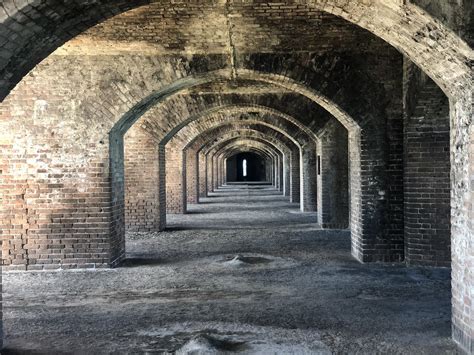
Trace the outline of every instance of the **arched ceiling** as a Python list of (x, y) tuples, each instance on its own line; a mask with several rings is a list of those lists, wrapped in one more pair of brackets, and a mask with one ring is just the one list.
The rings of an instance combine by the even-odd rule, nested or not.
[[(277, 150), (286, 155), (295, 150), (295, 147), (290, 140), (285, 140), (285, 137), (279, 133), (262, 126), (240, 127), (224, 126), (207, 131), (200, 135), (193, 143), (196, 151), (208, 154), (213, 151), (217, 151), (220, 147), (224, 146), (230, 142), (238, 142), (250, 138), (254, 138), (263, 142), (264, 141), (276, 148)], [(215, 138), (218, 133), (218, 139)]]
[[(139, 27), (139, 41), (156, 51), (190, 51), (205, 50), (207, 54), (225, 51), (233, 67), (241, 56), (252, 51), (283, 51), (288, 48), (294, 51), (319, 46), (314, 37), (326, 39), (319, 42), (326, 46), (336, 38), (345, 44), (364, 48), (364, 40), (368, 36), (357, 37), (364, 30), (353, 28), (352, 23), (368, 30), (399, 49), (419, 65), (448, 92), (455, 93), (471, 80), (471, 72), (467, 59), (473, 56), (468, 46), (421, 10), (407, 2), (396, 0), (379, 1), (315, 0), (304, 2), (290, 2), (286, 4), (269, 2), (188, 1), (186, 5), (160, 0), (137, 0), (132, 2), (121, 0), (99, 0), (92, 2), (84, 0), (63, 3), (52, 0), (35, 0), (24, 2), (5, 0), (1, 8), (2, 31), (9, 45), (3, 54), (0, 69), (3, 90), (0, 97), (4, 97), (23, 75), (61, 44), (93, 26), (116, 14), (121, 14), (108, 21), (113, 30), (104, 23), (89, 31), (77, 41), (91, 49), (91, 42), (98, 43), (102, 49), (110, 49), (103, 41), (114, 42), (114, 47), (124, 41), (124, 34), (128, 35), (127, 26)], [(193, 38), (196, 33), (202, 33), (202, 22), (211, 30), (199, 42)], [(146, 33), (151, 29), (155, 35)], [(145, 17), (148, 21), (136, 20)], [(136, 9), (126, 13), (131, 7)], [(332, 31), (333, 26), (340, 31)], [(296, 37), (288, 37), (290, 32)], [(349, 33), (343, 31), (350, 27)], [(148, 3), (152, 5), (139, 7)], [(318, 36), (313, 35), (317, 30)]]
[(257, 113), (249, 114), (245, 112), (239, 112), (236, 114), (225, 114), (216, 116), (212, 116), (202, 122), (197, 122), (188, 126), (177, 134), (170, 142), (172, 144), (177, 144), (173, 142), (182, 142), (183, 145), (188, 145), (197, 137), (201, 134), (216, 128), (226, 125), (236, 128), (243, 125), (248, 126), (263, 126), (268, 128), (275, 132), (277, 132), (283, 137), (292, 141), (295, 145), (302, 146), (314, 143), (313, 137), (309, 137), (296, 126), (291, 124), (287, 121), (271, 115), (261, 115)]

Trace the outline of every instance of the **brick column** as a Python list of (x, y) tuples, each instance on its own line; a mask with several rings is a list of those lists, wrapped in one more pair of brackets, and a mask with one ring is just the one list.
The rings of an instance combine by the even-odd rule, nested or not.
[(184, 153), (179, 146), (175, 146), (168, 144), (165, 149), (166, 149), (166, 209), (167, 213), (179, 214), (186, 213), (186, 181), (186, 165)]
[(224, 184), (224, 160), (222, 156), (219, 156), (218, 159), (218, 185), (221, 186)]
[(279, 156), (279, 168), (280, 184), (279, 188), (280, 192), (283, 192), (284, 190), (284, 155), (280, 155), (282, 156)]
[(198, 159), (199, 181), (199, 198), (203, 197), (207, 197), (207, 164), (206, 157), (201, 151), (198, 155)]
[(347, 130), (337, 122), (333, 121), (327, 126), (319, 136), (317, 165), (318, 177), (318, 222), (325, 228), (347, 228), (349, 223), (349, 213), (348, 158), (348, 141)]
[(362, 262), (395, 262), (403, 260), (403, 233), (400, 239), (400, 231), (397, 223), (394, 228), (391, 209), (390, 189), (391, 187), (390, 172), (387, 168), (387, 161), (386, 154), (388, 142), (385, 132), (362, 129), (360, 135), (354, 134), (349, 134), (351, 197), (351, 215), (352, 253), (355, 258)]
[(186, 155), (186, 179), (187, 203), (194, 203), (192, 204), (198, 203), (199, 174), (198, 167), (198, 156), (195, 150), (187, 149), (185, 153)]
[(274, 172), (275, 180), (275, 187), (278, 191), (280, 188), (280, 159), (278, 155), (276, 155), (275, 158)]
[(214, 156), (212, 156), (212, 174), (213, 178), (212, 179), (212, 183), (213, 191), (216, 191), (219, 186), (218, 179), (218, 165), (217, 158), (214, 154)]
[(450, 266), (451, 262), (450, 169), (450, 134), (449, 103), (447, 98), (436, 84), (410, 62), (405, 61), (405, 157), (404, 186), (405, 199), (404, 203), (405, 221), (405, 258), (408, 264), (415, 265), (444, 266)]
[(206, 155), (207, 173), (207, 190), (208, 194), (214, 191), (213, 184), (213, 171), (212, 156), (208, 154)]
[(468, 354), (474, 352), (474, 274), (473, 270), (474, 262), (474, 123), (473, 119), (474, 113), (474, 106), (471, 98), (458, 101), (451, 100), (450, 104), (451, 110), (451, 122), (457, 122), (457, 126), (451, 132), (452, 182), (452, 208), (451, 212), (452, 220), (452, 275), (452, 302), (453, 306), (452, 313), (452, 320), (453, 338)]
[(291, 158), (290, 154), (286, 154), (284, 158), (284, 182), (284, 186), (283, 193), (284, 191), (284, 196), (290, 196), (291, 176)]
[(306, 212), (311, 212), (317, 210), (317, 186), (316, 163), (316, 147), (313, 145), (309, 145), (309, 146), (302, 148), (300, 152), (301, 156), (300, 160), (301, 160), (300, 168), (301, 184), (300, 200), (301, 202), (301, 211)]
[(290, 202), (295, 203), (300, 203), (300, 155), (299, 150), (291, 150), (290, 161)]
[(159, 149), (158, 142), (150, 135), (138, 127), (133, 126), (127, 133), (125, 138), (125, 227), (127, 231), (139, 232), (158, 231), (165, 229), (165, 214), (161, 211), (165, 206), (160, 190), (159, 174), (163, 172), (164, 167), (163, 160), (159, 158)]

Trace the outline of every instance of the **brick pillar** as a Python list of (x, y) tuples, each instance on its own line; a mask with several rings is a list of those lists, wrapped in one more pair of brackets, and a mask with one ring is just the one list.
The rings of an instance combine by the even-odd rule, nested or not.
[(337, 122), (333, 121), (327, 126), (319, 136), (317, 165), (318, 179), (318, 222), (325, 228), (347, 228), (349, 223), (348, 168), (348, 141), (347, 130)]
[(275, 187), (278, 191), (280, 188), (280, 170), (279, 168), (280, 160), (278, 155), (276, 155), (275, 158), (274, 172), (275, 180)]
[(283, 192), (284, 190), (284, 155), (280, 155), (282, 156), (279, 156), (279, 168), (280, 184), (279, 188), (280, 192)]
[(291, 150), (290, 161), (290, 202), (295, 203), (300, 203), (300, 155), (299, 150)]
[(405, 158), (404, 187), (405, 199), (404, 203), (405, 219), (405, 259), (409, 265), (450, 266), (451, 259), (450, 170), (450, 134), (449, 103), (447, 98), (436, 84), (410, 62), (405, 61)]
[(300, 200), (301, 202), (301, 211), (306, 212), (311, 212), (317, 210), (317, 185), (316, 162), (316, 148), (313, 144), (303, 148), (300, 152), (301, 156), (300, 172), (301, 180), (300, 178), (301, 184)]
[(201, 151), (198, 155), (198, 159), (199, 181), (199, 198), (203, 197), (207, 197), (207, 164), (206, 157)]
[(222, 186), (224, 183), (224, 168), (223, 170), (224, 164), (224, 160), (222, 156), (219, 156), (218, 159), (218, 182), (219, 186)]
[(186, 155), (186, 175), (187, 203), (194, 203), (192, 204), (198, 203), (199, 174), (198, 167), (198, 156), (195, 150), (187, 149), (185, 153)]
[(166, 209), (167, 213), (181, 214), (186, 212), (186, 174), (186, 163), (184, 153), (178, 146), (167, 144), (165, 150), (166, 148)]
[(452, 306), (452, 319), (453, 339), (469, 354), (474, 353), (474, 236), (474, 123), (473, 119), (474, 109), (472, 98), (450, 102), (451, 122), (456, 122), (451, 131), (452, 177), (452, 208), (451, 212), (452, 218), (452, 262), (451, 266), (452, 272)]
[(213, 173), (212, 156), (208, 154), (207, 156), (206, 154), (207, 176), (207, 190), (208, 194), (214, 191), (213, 186)]
[(165, 218), (166, 214), (161, 211), (166, 209), (163, 197), (160, 193), (160, 179), (159, 174), (163, 172), (164, 164), (161, 164), (162, 169), (160, 171), (160, 163), (164, 163), (159, 158), (159, 148), (158, 144), (151, 135), (144, 131), (138, 126), (133, 126), (125, 136), (125, 227), (127, 231), (139, 232), (158, 231), (165, 229)]
[(291, 176), (291, 158), (290, 154), (286, 154), (284, 157), (284, 186), (283, 193), (284, 191), (284, 196), (290, 196)]
[(392, 213), (390, 207), (390, 173), (387, 167), (387, 138), (385, 132), (366, 129), (361, 129), (360, 135), (350, 134), (349, 138), (351, 187), (350, 193), (351, 199), (351, 215), (352, 253), (355, 258), (362, 262), (397, 262), (403, 260), (403, 238), (399, 238), (399, 229), (392, 228)]
[(224, 159), (223, 161), (222, 168), (223, 184), (226, 184), (227, 182), (227, 159)]
[(218, 157), (214, 156), (212, 158), (212, 174), (213, 178), (212, 179), (212, 183), (213, 191), (215, 191), (217, 190), (219, 186), (218, 179), (218, 163), (217, 158)]

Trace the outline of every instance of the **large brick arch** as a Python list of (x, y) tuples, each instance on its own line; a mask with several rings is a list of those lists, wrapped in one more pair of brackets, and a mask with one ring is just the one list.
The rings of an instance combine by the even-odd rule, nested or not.
[(274, 129), (270, 126), (262, 125), (258, 123), (251, 123), (243, 122), (237, 123), (233, 122), (222, 125), (217, 125), (208, 129), (187, 143), (184, 149), (193, 149), (206, 155), (212, 149), (229, 138), (239, 138), (243, 132), (247, 133), (254, 132), (265, 138), (273, 143), (282, 151), (288, 151), (291, 149), (300, 149), (301, 146), (295, 141), (284, 134)]
[(243, 112), (231, 113), (225, 113), (218, 115), (208, 116), (201, 121), (188, 126), (177, 134), (170, 142), (171, 144), (175, 140), (182, 141), (185, 145), (189, 145), (193, 140), (201, 134), (205, 133), (209, 130), (217, 128), (223, 125), (235, 123), (237, 125), (246, 124), (261, 125), (269, 127), (273, 130), (281, 133), (296, 144), (301, 146), (313, 143), (315, 143), (315, 139), (303, 132), (295, 126), (290, 124), (286, 121), (277, 118), (279, 116), (257, 115), (249, 115), (242, 111)]
[[(410, 58), (436, 81), (451, 96), (464, 96), (466, 85), (469, 85), (471, 74), (466, 59), (471, 56), (469, 47), (453, 33), (416, 6), (396, 0), (384, 1), (370, 0), (365, 2), (337, 0), (313, 0), (306, 3), (317, 10), (331, 13), (367, 30), (394, 46)], [(2, 23), (11, 38), (16, 38), (9, 47), (0, 66), (4, 88), (0, 97), (4, 98), (26, 73), (63, 43), (90, 27), (115, 15), (151, 2), (153, 0), (135, 0), (131, 3), (123, 0), (101, 0), (93, 3), (86, 1), (79, 1), (61, 4), (53, 0), (39, 0), (23, 3), (7, 0), (2, 5)], [(37, 25), (31, 30), (25, 22), (25, 17)], [(432, 41), (433, 36), (438, 41)], [(19, 26), (14, 24), (25, 24)]]
[(202, 126), (210, 121), (220, 122), (227, 117), (227, 119), (238, 119), (240, 115), (242, 119), (248, 120), (254, 116), (258, 116), (259, 120), (265, 117), (264, 121), (273, 120), (277, 122), (281, 121), (288, 129), (292, 128), (288, 133), (294, 132), (292, 136), (305, 136), (306, 141), (317, 139), (317, 135), (309, 129), (295, 118), (285, 113), (271, 107), (253, 104), (235, 104), (233, 105), (227, 105), (217, 106), (207, 110), (201, 111), (200, 114), (188, 119), (181, 125), (170, 131), (163, 139), (162, 144), (165, 144), (175, 136), (193, 137), (193, 132), (201, 132)]

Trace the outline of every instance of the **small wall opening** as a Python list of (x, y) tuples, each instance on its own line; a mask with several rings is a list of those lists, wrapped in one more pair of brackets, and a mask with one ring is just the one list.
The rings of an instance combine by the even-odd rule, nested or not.
[(226, 165), (227, 173), (227, 182), (243, 182), (247, 181), (256, 182), (266, 182), (266, 173), (267, 169), (265, 161), (262, 157), (255, 153), (247, 152), (237, 154), (227, 159)]

